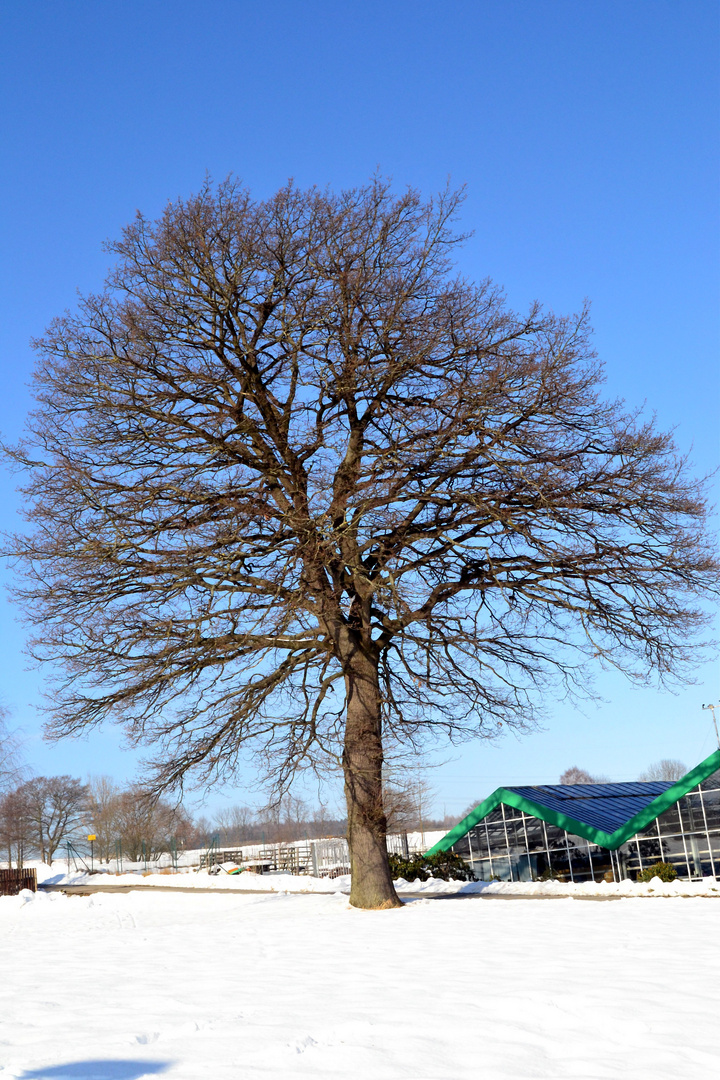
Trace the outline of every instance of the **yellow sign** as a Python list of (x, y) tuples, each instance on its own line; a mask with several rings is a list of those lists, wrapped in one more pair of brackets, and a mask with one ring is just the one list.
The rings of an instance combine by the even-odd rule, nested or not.
[(88, 841), (93, 841), (97, 838), (96, 834), (89, 834), (87, 837)]

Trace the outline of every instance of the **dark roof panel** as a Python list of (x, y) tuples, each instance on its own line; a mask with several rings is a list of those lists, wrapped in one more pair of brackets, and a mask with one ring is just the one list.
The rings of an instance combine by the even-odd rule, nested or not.
[(554, 812), (567, 815), (577, 821), (608, 833), (612, 833), (640, 812), (654, 799), (673, 786), (670, 782), (630, 782), (618, 783), (575, 785), (553, 785), (512, 787), (507, 789)]
[(676, 782), (641, 782), (575, 785), (552, 785), (499, 788), (467, 815), (429, 850), (428, 854), (450, 850), (456, 842), (501, 804), (506, 804), (584, 838), (610, 850), (615, 850), (639, 832), (695, 787), (713, 776), (720, 776), (720, 747)]

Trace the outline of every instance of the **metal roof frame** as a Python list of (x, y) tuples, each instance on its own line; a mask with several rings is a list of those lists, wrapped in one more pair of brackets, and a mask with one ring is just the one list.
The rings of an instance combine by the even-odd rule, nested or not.
[(568, 815), (554, 811), (508, 788), (500, 787), (463, 819), (439, 841), (428, 850), (427, 855), (448, 850), (471, 829), (502, 803), (559, 827), (572, 834), (580, 836), (599, 846), (611, 850), (617, 849), (714, 772), (720, 769), (720, 748), (664, 791), (653, 799), (638, 813), (610, 834), (579, 821)]

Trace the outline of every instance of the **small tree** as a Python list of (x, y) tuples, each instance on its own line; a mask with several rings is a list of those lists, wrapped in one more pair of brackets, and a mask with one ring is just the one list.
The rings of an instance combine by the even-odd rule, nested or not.
[(495, 737), (505, 727), (529, 727), (540, 692), (557, 681), (567, 692), (588, 685), (582, 659), (611, 665), (634, 678), (683, 672), (704, 613), (701, 598), (718, 585), (718, 564), (703, 534), (705, 508), (697, 484), (668, 436), (600, 394), (601, 370), (590, 344), (587, 311), (565, 319), (533, 305), (526, 315), (512, 311), (492, 283), (463, 281), (452, 269), (458, 195), (424, 201), (412, 190), (397, 197), (379, 180), (339, 194), (286, 187), (264, 202), (230, 182), (170, 205), (156, 223), (139, 216), (109, 248), (117, 261), (104, 291), (53, 323), (39, 348), (29, 443), (11, 452), (31, 472), (25, 495), (34, 531), (10, 544), (28, 575), (18, 599), (37, 629), (32, 653), (67, 673), (49, 705), (55, 737), (80, 733), (110, 717), (123, 722), (132, 742), (153, 745), (152, 782), (161, 790), (193, 772), (200, 781), (231, 774), (242, 751), (253, 750), (277, 787), (284, 790), (301, 768), (343, 768), (352, 868), (351, 903), (363, 907), (397, 906), (385, 845), (383, 762), (387, 745), (422, 748), (431, 738)]

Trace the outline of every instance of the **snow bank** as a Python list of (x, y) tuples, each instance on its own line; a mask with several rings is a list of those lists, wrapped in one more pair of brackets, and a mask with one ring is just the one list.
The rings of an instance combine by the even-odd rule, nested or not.
[[(56, 873), (45, 867), (45, 873), (37, 879), (46, 885), (100, 885), (104, 888), (118, 887), (209, 890), (218, 892), (347, 893), (350, 889), (350, 876), (346, 875), (331, 879), (275, 873), (261, 875), (248, 871), (237, 874), (224, 871), (213, 875), (206, 870), (181, 872), (177, 874), (136, 872), (117, 875), (113, 874)], [(713, 877), (694, 882), (680, 881), (665, 883), (656, 877), (649, 884), (629, 881), (572, 883), (555, 881), (539, 882), (463, 882), (430, 879), (424, 882), (399, 880), (395, 884), (399, 894), (436, 896), (485, 894), (503, 896), (543, 897), (574, 896), (606, 898), (617, 897), (641, 897), (720, 896), (720, 883)]]
[(634, 882), (628, 879), (618, 882), (604, 882), (566, 883), (557, 881), (512, 883), (493, 881), (485, 887), (486, 893), (496, 895), (553, 896), (634, 897), (663, 896), (663, 897), (714, 896), (720, 897), (720, 881), (710, 877), (694, 882), (677, 880), (670, 883), (663, 882), (659, 877), (655, 877), (648, 883)]
[(180, 891), (195, 890), (224, 892), (333, 893), (350, 889), (350, 875), (334, 879), (274, 873), (261, 875), (248, 871), (238, 874), (221, 873), (213, 875), (204, 870), (171, 874), (138, 872), (119, 874), (54, 873), (47, 875), (43, 881), (43, 885), (96, 885), (104, 889), (132, 887), (138, 889), (147, 888), (176, 889)]
[(720, 896), (720, 883), (714, 877), (695, 882), (679, 881), (665, 883), (655, 876), (650, 883), (633, 882), (628, 879), (620, 882), (599, 882), (571, 883), (555, 881), (539, 882), (447, 882), (435, 880), (407, 882), (402, 879), (396, 883), (397, 892), (429, 895), (468, 895), (477, 894), (525, 897), (589, 897), (608, 898), (612, 897), (687, 896)]

